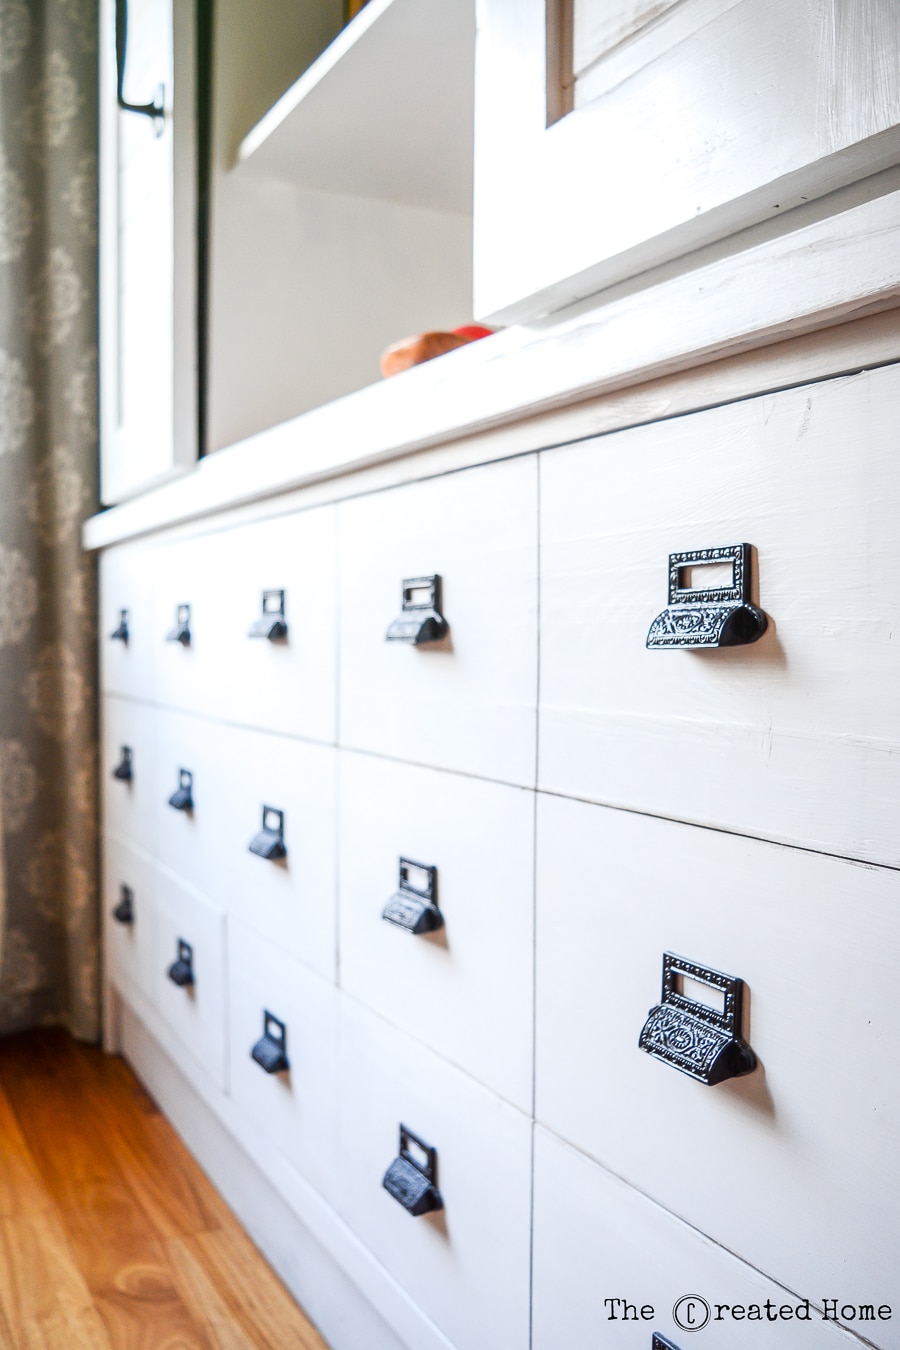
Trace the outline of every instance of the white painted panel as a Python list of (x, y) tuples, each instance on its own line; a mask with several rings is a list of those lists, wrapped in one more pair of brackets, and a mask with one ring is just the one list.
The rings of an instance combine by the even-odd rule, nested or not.
[[(533, 794), (519, 789), (342, 752), (340, 788), (340, 966), (341, 987), (526, 1111), (532, 1108), (533, 885)], [(437, 868), (437, 900), (445, 925), (432, 933), (414, 935), (381, 918), (386, 901), (397, 891), (400, 856)]]
[[(745, 1350), (847, 1350), (860, 1343), (822, 1315), (821, 1297), (839, 1296), (840, 1275), (837, 1270), (823, 1274), (823, 1282), (806, 1291), (787, 1290), (739, 1260), (540, 1127), (535, 1132), (533, 1350), (649, 1350), (653, 1332), (667, 1336), (675, 1346), (688, 1346), (692, 1332), (703, 1331), (700, 1343)], [(855, 1323), (855, 1328), (880, 1347), (889, 1344), (890, 1322)], [(699, 1326), (705, 1314), (698, 1300), (692, 1309), (689, 1296), (699, 1294), (711, 1305), (709, 1326)], [(682, 1330), (672, 1316), (681, 1299), (680, 1315)], [(774, 1317), (766, 1318), (765, 1301), (769, 1299)], [(626, 1320), (622, 1299), (633, 1305)], [(889, 1302), (893, 1291), (885, 1286), (883, 1302)], [(812, 1300), (806, 1317), (805, 1296)], [(778, 1315), (786, 1307), (792, 1315)]]
[[(900, 1104), (900, 1050), (895, 1034), (896, 952), (900, 921), (900, 873), (589, 804), (540, 796), (538, 813), (536, 1115), (545, 1124), (742, 1258), (806, 1295), (881, 1303), (897, 1288), (894, 1254), (900, 1243), (900, 1165), (895, 1142)], [(637, 1048), (648, 1010), (660, 999), (662, 957), (665, 950), (745, 981), (748, 996), (743, 1031), (760, 1062), (753, 1074), (709, 1088)], [(894, 1329), (883, 1343), (900, 1345)]]
[[(227, 668), (222, 667), (221, 615), (223, 574), (227, 552), (227, 541), (222, 534), (166, 543), (157, 550), (153, 562), (155, 696), (163, 705), (208, 713), (222, 697), (220, 692), (228, 677)], [(177, 629), (178, 610), (189, 605), (189, 643), (184, 643), (169, 636)]]
[[(152, 853), (156, 848), (158, 819), (157, 800), (157, 730), (155, 709), (108, 694), (102, 699), (101, 712), (102, 729), (100, 769), (105, 828)], [(124, 781), (114, 777), (114, 770), (121, 764), (123, 746), (131, 750), (132, 781)]]
[[(152, 698), (155, 692), (154, 665), (155, 650), (153, 612), (152, 577), (154, 550), (142, 544), (105, 551), (100, 559), (99, 637), (101, 686), (104, 690), (138, 698)], [(123, 609), (126, 613), (127, 641), (112, 638), (111, 634), (119, 629)]]
[[(695, 30), (609, 82), (605, 93), (567, 115), (564, 46), (555, 24), (567, 6), (547, 0), (482, 0), (476, 48), (475, 314), (504, 323), (531, 321), (656, 266), (819, 198), (897, 163), (900, 116), (900, 12), (893, 0), (870, 0), (866, 5), (809, 0), (786, 6), (775, 0), (742, 0), (721, 12)], [(685, 5), (672, 10), (673, 25)]]
[[(341, 1019), (341, 1213), (350, 1226), (458, 1350), (483, 1350), (487, 1346), (526, 1350), (528, 1337), (531, 1123), (527, 1117), (373, 1014), (344, 998)], [(400, 1121), (437, 1150), (438, 1184), (445, 1208), (414, 1218), (381, 1186), (384, 1173), (396, 1156)]]
[[(347, 502), (340, 507), (341, 569), (341, 671), (340, 740), (344, 745), (520, 784), (533, 784), (537, 643), (536, 620), (536, 463), (528, 458), (476, 469)], [(419, 648), (384, 638), (389, 624), (401, 614), (402, 580), (435, 574), (442, 576), (443, 611), (450, 633), (442, 642)]]
[[(796, 389), (611, 435), (542, 456), (542, 612), (539, 782), (544, 789), (897, 865), (900, 782), (895, 765), (900, 738), (900, 706), (895, 696), (900, 660), (892, 637), (900, 612), (896, 502), (900, 478), (892, 448), (900, 371), (889, 369)], [(647, 630), (667, 603), (669, 553), (746, 542), (756, 551), (759, 603), (769, 617), (769, 631), (754, 645), (710, 651), (645, 650)]]
[[(155, 819), (155, 854), (161, 862), (185, 881), (208, 894), (215, 883), (213, 864), (224, 844), (222, 812), (215, 807), (215, 787), (220, 770), (216, 755), (217, 727), (201, 719), (170, 711), (159, 710), (156, 715), (156, 768), (152, 807)], [(171, 796), (180, 788), (182, 771), (191, 775), (192, 809), (178, 809), (170, 804)]]
[[(334, 979), (336, 922), (336, 753), (333, 748), (232, 728), (210, 726), (207, 743), (213, 774), (204, 789), (204, 820), (197, 811), (202, 861), (221, 903), (256, 931), (327, 978)], [(276, 862), (249, 852), (249, 843), (261, 829), (263, 805), (283, 811), (286, 857)]]
[[(336, 577), (336, 513), (332, 507), (289, 515), (227, 531), (223, 536), (197, 541), (204, 601), (212, 606), (210, 654), (203, 664), (201, 684), (207, 707), (226, 720), (328, 742), (335, 740), (337, 608)], [(262, 591), (283, 590), (287, 638), (275, 642), (247, 636), (253, 623), (262, 616)]]
[[(333, 1197), (338, 1174), (337, 1129), (337, 993), (333, 986), (311, 973), (279, 949), (229, 917), (228, 1017), (229, 1021), (229, 1089), (234, 1102), (252, 1118), (258, 1130), (261, 1148), (274, 1144), (324, 1197)], [(264, 1010), (286, 1025), (285, 1039), (289, 1070), (269, 1075), (251, 1056), (252, 1048), (263, 1035)]]
[[(103, 843), (102, 903), (103, 951), (106, 979), (127, 994), (129, 986), (136, 986), (151, 1002), (155, 1001), (158, 962), (157, 951), (155, 885), (152, 868), (144, 855), (129, 844), (106, 832)], [(133, 918), (131, 924), (123, 924), (114, 918), (112, 912), (121, 902), (123, 885), (133, 892), (132, 908)]]
[[(194, 889), (184, 885), (163, 868), (156, 868), (158, 926), (156, 1002), (163, 1016), (183, 1043), (197, 1066), (220, 1088), (226, 1085), (225, 921), (221, 910)], [(179, 940), (189, 944), (192, 950), (193, 984), (182, 988), (168, 978), (167, 971), (178, 955)]]

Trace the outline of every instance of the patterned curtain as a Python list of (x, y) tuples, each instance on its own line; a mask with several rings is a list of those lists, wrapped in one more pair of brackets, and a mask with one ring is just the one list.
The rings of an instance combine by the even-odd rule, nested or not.
[(83, 1040), (98, 1036), (98, 942), (96, 802), (95, 583), (93, 564), (79, 550), (80, 523), (97, 505), (96, 0), (0, 0), (0, 1032), (62, 1022)]

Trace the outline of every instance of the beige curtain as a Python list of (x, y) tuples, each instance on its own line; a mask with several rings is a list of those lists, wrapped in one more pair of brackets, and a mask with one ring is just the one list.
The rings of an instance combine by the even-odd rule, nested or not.
[(96, 246), (96, 0), (0, 0), (0, 848), (0, 1034), (34, 1025), (64, 1023), (80, 1038), (94, 1039), (98, 1030), (98, 943), (96, 833), (95, 580), (92, 564), (79, 551), (79, 523), (95, 507), (97, 445)]

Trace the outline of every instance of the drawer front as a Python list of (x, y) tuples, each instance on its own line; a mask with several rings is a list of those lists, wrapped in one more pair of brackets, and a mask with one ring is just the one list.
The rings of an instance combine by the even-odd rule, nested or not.
[[(168, 866), (259, 932), (330, 979), (335, 975), (335, 849), (336, 769), (334, 748), (203, 721), (184, 714), (160, 713), (158, 788), (160, 857)], [(251, 843), (265, 851), (263, 809), (281, 814), (284, 856), (267, 857), (249, 850)], [(192, 772), (192, 811), (179, 811), (165, 803), (178, 784), (181, 768)]]
[(155, 632), (153, 602), (153, 580), (155, 549), (139, 545), (112, 549), (101, 553), (99, 568), (99, 598), (100, 680), (102, 690), (137, 698), (153, 699), (155, 687)]
[[(738, 1350), (849, 1350), (859, 1343), (832, 1320), (823, 1320), (822, 1295), (840, 1297), (841, 1277), (806, 1290), (787, 1290), (725, 1251), (539, 1126), (535, 1138), (533, 1321), (533, 1350), (650, 1350), (654, 1332), (682, 1350), (693, 1344), (692, 1333), (702, 1330), (701, 1343)], [(854, 1325), (880, 1347), (895, 1343), (890, 1322), (878, 1319)], [(702, 1326), (706, 1314), (697, 1294), (710, 1305), (709, 1323)], [(880, 1306), (890, 1303), (890, 1290), (885, 1286)], [(766, 1315), (767, 1299), (774, 1316)]]
[[(504, 1350), (526, 1350), (528, 1340), (531, 1125), (529, 1119), (408, 1037), (345, 998), (341, 1006), (341, 1212), (359, 1237), (458, 1350), (484, 1350), (485, 1345)], [(437, 1184), (445, 1207), (435, 1212), (412, 1215), (381, 1185), (386, 1171), (397, 1158), (401, 1122), (437, 1151)]]
[[(467, 471), (346, 502), (340, 507), (341, 571), (341, 659), (340, 734), (342, 744), (415, 762), (525, 785), (533, 783), (537, 652), (536, 609), (537, 516), (535, 460), (531, 457)], [(440, 607), (450, 631), (439, 641), (420, 645), (385, 638), (389, 626), (401, 617), (403, 581), (435, 575), (441, 578)]]
[[(899, 1166), (895, 1135), (900, 1101), (900, 1045), (896, 1036), (896, 953), (900, 924), (900, 874), (892, 871), (564, 799), (540, 797), (538, 816), (536, 1024), (536, 1112), (539, 1120), (744, 1259), (774, 1273), (790, 1287), (823, 1296), (837, 1281), (846, 1300), (879, 1303), (895, 1278), (893, 1254), (900, 1247)], [(637, 1046), (650, 1008), (660, 1002), (663, 952), (742, 979), (746, 986), (743, 1033), (760, 1062), (753, 1073), (708, 1086)]]
[(156, 793), (157, 781), (157, 713), (155, 709), (107, 694), (102, 701), (102, 752), (101, 775), (105, 828), (151, 853), (156, 851), (158, 816)]
[[(219, 1087), (225, 1087), (225, 919), (220, 910), (192, 888), (184, 885), (164, 869), (156, 868), (158, 926), (157, 949), (156, 1001), (162, 1014), (191, 1055), (196, 1065)], [(191, 983), (176, 984), (169, 972), (179, 957), (185, 955), (183, 943), (190, 948)]]
[[(895, 529), (900, 470), (893, 446), (900, 371), (895, 367), (636, 428), (542, 456), (540, 785), (548, 790), (895, 865), (900, 864), (900, 780), (894, 764), (900, 736), (900, 704), (894, 694), (900, 673), (900, 648), (890, 639), (900, 613), (900, 537)], [(757, 643), (714, 650), (646, 649), (647, 630), (668, 605), (669, 555), (747, 542), (769, 628)], [(706, 585), (702, 566), (683, 582)]]
[[(532, 1097), (533, 916), (533, 793), (515, 788), (342, 751), (340, 795), (340, 935), (341, 987), (529, 1113)], [(443, 926), (417, 934), (381, 917), (392, 896), (403, 893), (406, 922), (434, 922), (420, 894), (398, 890), (401, 857), (436, 869), (436, 899)]]
[(158, 547), (153, 578), (154, 621), (154, 663), (155, 699), (164, 706), (198, 712), (215, 712), (223, 681), (229, 679), (229, 667), (222, 661), (223, 649), (221, 628), (222, 576), (226, 566), (227, 548), (225, 535), (213, 535), (167, 543)]
[[(212, 544), (221, 565), (210, 602), (214, 619), (215, 668), (209, 671), (205, 689), (216, 713), (226, 720), (333, 744), (336, 733), (336, 680), (337, 605), (336, 582), (336, 509), (329, 506), (230, 530)], [(283, 608), (284, 636), (278, 637), (279, 608)], [(212, 541), (199, 545), (204, 550)]]
[(104, 955), (106, 980), (124, 992), (135, 986), (150, 1002), (155, 1002), (157, 978), (156, 907), (153, 869), (146, 857), (125, 841), (107, 833), (104, 838), (102, 888)]
[[(278, 948), (233, 920), (229, 920), (228, 1014), (229, 1020), (229, 1082), (231, 1097), (255, 1123), (261, 1139), (279, 1148), (285, 1157), (326, 1198), (333, 1199), (337, 1174), (337, 992), (333, 986), (310, 972)], [(264, 1013), (277, 1019), (260, 1054), (274, 1057), (267, 1061), (270, 1071), (250, 1056), (265, 1034)], [(283, 1042), (288, 1069), (277, 1068), (277, 1043)]]

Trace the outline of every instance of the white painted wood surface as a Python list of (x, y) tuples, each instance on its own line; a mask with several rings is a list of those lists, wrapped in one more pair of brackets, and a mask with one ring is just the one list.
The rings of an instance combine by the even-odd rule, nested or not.
[(399, 202), (460, 215), (471, 214), (475, 27), (475, 0), (372, 0), (245, 136), (237, 156), (270, 174), (316, 191)]
[[(842, 1288), (839, 1271), (810, 1290), (810, 1320), (731, 1320), (729, 1308), (756, 1305), (795, 1308), (806, 1294), (774, 1282), (668, 1213), (540, 1126), (535, 1132), (534, 1285), (533, 1350), (597, 1350), (648, 1350), (653, 1331), (667, 1336), (676, 1347), (691, 1343), (691, 1331), (680, 1330), (673, 1318), (675, 1303), (686, 1295), (701, 1295), (712, 1305), (730, 1305), (721, 1322), (711, 1320), (697, 1343), (743, 1350), (847, 1350), (860, 1344), (841, 1327), (822, 1320), (820, 1299)], [(623, 1320), (621, 1305), (608, 1305), (605, 1299), (626, 1299), (637, 1309), (653, 1309), (650, 1320)], [(891, 1323), (857, 1323), (854, 1328), (883, 1346)], [(698, 1304), (693, 1314), (698, 1322), (704, 1314)], [(690, 1314), (686, 1306), (682, 1311), (683, 1325)], [(883, 1302), (890, 1299), (892, 1290), (885, 1288)], [(609, 1321), (610, 1310), (620, 1314)]]
[[(140, 699), (151, 699), (158, 693), (155, 676), (155, 657), (158, 635), (155, 631), (153, 602), (154, 566), (146, 547), (131, 545), (100, 556), (99, 563), (99, 628), (100, 686), (103, 691)], [(119, 628), (122, 610), (126, 610), (127, 642), (112, 638), (111, 634)]]
[[(533, 884), (533, 795), (522, 790), (346, 752), (340, 755), (339, 891), (341, 988), (528, 1113), (532, 1098)], [(433, 933), (414, 936), (381, 918), (383, 907), (397, 890), (400, 856), (437, 868), (437, 899), (445, 926)]]
[[(342, 503), (340, 510), (341, 678), (340, 682), (340, 744), (411, 761), (526, 785), (534, 782), (537, 639), (537, 484), (534, 458), (525, 458)], [(451, 631), (441, 642), (421, 647), (384, 639), (389, 626), (401, 613), (403, 579), (434, 575), (442, 576), (442, 611)]]
[(592, 102), (547, 126), (555, 91), (548, 89), (547, 0), (483, 0), (479, 13), (476, 69), (475, 312), (483, 318), (509, 323), (533, 318), (761, 221), (895, 164), (900, 156), (900, 77), (900, 14), (891, 0), (852, 5), (833, 0), (808, 0), (787, 10), (775, 0), (743, 0)]
[[(348, 490), (339, 477), (378, 465), (393, 466), (377, 485), (427, 473), (411, 455), (428, 447), (445, 447), (449, 468), (497, 457), (473, 437), (504, 426), (516, 434), (516, 446), (535, 449), (576, 435), (643, 420), (846, 369), (853, 359), (841, 335), (822, 336), (798, 363), (786, 351), (767, 367), (765, 346), (900, 303), (900, 267), (893, 239), (900, 224), (900, 193), (894, 191), (861, 203), (844, 195), (842, 212), (823, 221), (809, 220), (786, 234), (745, 239), (739, 267), (732, 255), (699, 261), (693, 269), (632, 294), (610, 296), (604, 304), (580, 307), (549, 324), (508, 330), (333, 403), (203, 460), (190, 476), (95, 517), (85, 525), (84, 540), (89, 549), (303, 487), (325, 493), (318, 500), (335, 500)], [(646, 383), (694, 367), (674, 409), (663, 391), (660, 401)], [(861, 361), (897, 359), (900, 343), (893, 329)], [(722, 380), (716, 367), (705, 380), (699, 367), (754, 348)], [(615, 393), (601, 411), (601, 427), (591, 426), (591, 408), (571, 408), (573, 402)], [(529, 424), (529, 418), (565, 407), (563, 422)], [(888, 174), (870, 183), (870, 191), (895, 180)], [(629, 387), (642, 385), (631, 401)]]
[[(107, 694), (101, 701), (101, 739), (99, 772), (105, 829), (154, 855), (157, 841), (157, 745), (155, 708)], [(129, 782), (117, 779), (112, 774), (121, 761), (121, 750), (124, 745), (132, 750), (132, 778)]]
[[(151, 1003), (155, 1003), (158, 968), (156, 905), (156, 890), (153, 867), (146, 855), (126, 841), (106, 832), (103, 839), (101, 904), (104, 965), (105, 978), (127, 993), (131, 986), (136, 986)], [(123, 885), (133, 892), (131, 924), (122, 924), (112, 919), (112, 911), (121, 902)]]
[[(900, 1050), (893, 1034), (900, 874), (785, 847), (542, 795), (538, 803), (536, 978), (536, 1113), (539, 1120), (724, 1247), (804, 1296), (824, 1298), (832, 1287), (846, 1302), (889, 1303), (896, 1288), (895, 1252), (900, 1241), (900, 1172), (895, 1144), (900, 1092)], [(648, 1010), (660, 1000), (662, 958), (665, 950), (745, 981), (747, 996), (743, 1032), (759, 1059), (756, 1071), (709, 1088), (637, 1048)], [(900, 1346), (896, 1321), (881, 1328), (879, 1345)]]
[[(528, 1313), (531, 1139), (531, 1120), (410, 1038), (345, 997), (341, 1007), (341, 1065), (340, 1069), (342, 1192), (338, 1212), (458, 1350), (482, 1350), (487, 1345), (522, 1350), (528, 1345)], [(438, 1186), (446, 1208), (415, 1219), (382, 1187), (382, 1177), (397, 1154), (400, 1121), (437, 1149)]]
[[(157, 919), (157, 976), (156, 1005), (190, 1055), (208, 1077), (221, 1088), (226, 1088), (226, 1002), (225, 919), (221, 908), (162, 868), (157, 866), (155, 873)], [(181, 988), (168, 978), (167, 970), (177, 957), (179, 940), (188, 943), (192, 950), (193, 984)]]
[(131, 0), (124, 97), (137, 104), (155, 102), (158, 85), (164, 85), (165, 123), (159, 137), (149, 117), (118, 110), (116, 101), (115, 6), (112, 0), (102, 0), (100, 8), (101, 62), (100, 72), (101, 314), (101, 496), (105, 503), (117, 502), (186, 470), (197, 457), (196, 351), (196, 209), (194, 127), (194, 25), (192, 7), (176, 0)]
[[(637, 429), (541, 456), (542, 612), (539, 784), (544, 789), (898, 866), (900, 721), (894, 696), (899, 663), (892, 636), (900, 611), (895, 503), (900, 483), (892, 446), (900, 373), (891, 367), (842, 380), (788, 391)], [(669, 553), (747, 541), (755, 551), (759, 603), (770, 619), (767, 633), (754, 645), (708, 652), (645, 650), (649, 623), (667, 606)]]
[[(332, 984), (313, 974), (287, 955), (282, 945), (268, 942), (229, 916), (227, 1012), (229, 1052), (229, 1093), (237, 1105), (256, 1125), (262, 1148), (275, 1147), (333, 1205), (339, 1185), (341, 1162), (337, 1146), (337, 1099), (334, 1088), (338, 1043), (337, 991)], [(251, 1056), (252, 1048), (262, 1035), (265, 1009), (285, 1024), (289, 1070), (269, 1076)]]

